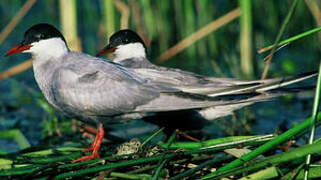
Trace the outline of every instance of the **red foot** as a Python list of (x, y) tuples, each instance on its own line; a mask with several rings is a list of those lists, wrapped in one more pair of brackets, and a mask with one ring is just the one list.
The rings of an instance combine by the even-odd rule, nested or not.
[(86, 156), (84, 156), (75, 160), (71, 161), (73, 163), (81, 161), (85, 161), (92, 160), (96, 158), (100, 158), (101, 157), (97, 154), (99, 153), (94, 153), (93, 151), (92, 155)]
[(92, 144), (90, 145), (92, 146), (86, 149), (82, 151), (84, 152), (91, 151), (93, 151), (95, 148), (99, 137), (98, 136), (100, 135), (96, 134), (96, 136)]
[(98, 151), (101, 145), (101, 143), (103, 139), (104, 135), (104, 131), (103, 126), (102, 124), (99, 124), (98, 130), (95, 138), (93, 143), (92, 143), (91, 147), (87, 148), (82, 152), (93, 151), (91, 155), (87, 156), (84, 156), (78, 159), (72, 161), (72, 163), (78, 162), (80, 161), (84, 161), (91, 160), (96, 158), (100, 158), (98, 154)]

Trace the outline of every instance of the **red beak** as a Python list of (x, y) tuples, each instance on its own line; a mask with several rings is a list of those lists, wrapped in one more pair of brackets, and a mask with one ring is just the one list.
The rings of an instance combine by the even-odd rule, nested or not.
[(22, 45), (21, 43), (17, 45), (10, 49), (5, 55), (5, 56), (9, 56), (22, 52), (31, 48), (33, 46), (29, 44), (27, 45)]
[(106, 47), (99, 51), (96, 55), (97, 56), (101, 56), (114, 52), (116, 49), (116, 47), (110, 47), (110, 45), (107, 45)]

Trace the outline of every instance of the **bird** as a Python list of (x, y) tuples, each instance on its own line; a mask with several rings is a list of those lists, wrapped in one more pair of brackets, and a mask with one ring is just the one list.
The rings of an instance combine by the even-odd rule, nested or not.
[(137, 72), (133, 69), (107, 59), (95, 57), (84, 53), (71, 51), (68, 47), (65, 39), (60, 31), (52, 25), (46, 23), (42, 23), (31, 26), (24, 34), (23, 40), (18, 44), (9, 50), (4, 56), (10, 56), (19, 53), (27, 53), (31, 54), (35, 79), (41, 91), (44, 95), (47, 101), (56, 109), (60, 111), (68, 117), (75, 118), (86, 123), (95, 123), (99, 127), (95, 138), (91, 146), (83, 151), (93, 151), (90, 155), (84, 156), (72, 161), (73, 162), (84, 161), (99, 158), (98, 152), (105, 133), (104, 128), (105, 124), (120, 123), (134, 119), (154, 115), (155, 113), (170, 112), (184, 110), (199, 110), (210, 107), (217, 107), (256, 102), (278, 96), (284, 92), (270, 93), (266, 91), (263, 93), (254, 91), (248, 92), (225, 94), (211, 97), (205, 94), (198, 94), (184, 91), (168, 84), (155, 81)]
[(95, 56), (101, 56), (106, 54), (113, 53), (114, 57), (113, 62), (119, 63), (126, 67), (131, 68), (135, 71), (141, 74), (149, 76), (149, 78), (160, 83), (170, 84), (171, 85), (184, 90), (184, 91), (200, 93), (199, 91), (200, 87), (204, 94), (207, 86), (212, 91), (214, 86), (218, 89), (223, 88), (230, 86), (248, 84), (257, 83), (257, 81), (250, 82), (244, 81), (233, 80), (226, 78), (221, 78), (205, 77), (198, 74), (174, 68), (169, 68), (161, 66), (158, 66), (150, 62), (147, 57), (147, 51), (146, 46), (144, 42), (140, 36), (135, 32), (129, 29), (125, 29), (116, 32), (111, 36), (109, 40), (109, 44), (99, 51)]
[[(240, 80), (229, 78), (220, 78), (203, 76), (198, 74), (178, 69), (155, 65), (147, 57), (147, 49), (145, 44), (141, 37), (134, 31), (130, 29), (124, 29), (116, 32), (109, 37), (109, 43), (96, 54), (96, 56), (101, 56), (112, 53), (114, 57), (113, 61), (122, 65), (149, 79), (149, 80), (174, 87), (184, 92), (203, 94), (213, 97), (218, 96), (254, 92), (260, 92), (262, 93), (271, 90), (276, 89), (316, 76), (317, 72), (310, 72), (298, 75), (279, 78), (260, 80)], [(206, 108), (198, 112), (203, 117), (208, 120), (232, 114), (233, 111), (251, 104), (256, 101), (243, 103), (231, 104), (224, 106)]]

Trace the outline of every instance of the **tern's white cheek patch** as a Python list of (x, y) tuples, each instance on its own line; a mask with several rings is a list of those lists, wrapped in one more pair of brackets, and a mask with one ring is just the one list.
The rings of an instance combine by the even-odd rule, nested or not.
[(117, 46), (117, 48), (114, 53), (115, 57), (114, 61), (120, 61), (125, 59), (136, 58), (145, 58), (146, 56), (146, 52), (144, 46), (140, 43), (129, 43), (131, 44), (121, 45)]
[(31, 53), (32, 55), (39, 56), (55, 57), (59, 57), (62, 55), (63, 55), (68, 52), (68, 49), (64, 41), (60, 38), (51, 38), (49, 39), (41, 40), (37, 42), (35, 42), (31, 44), (32, 46), (29, 50), (25, 51)]

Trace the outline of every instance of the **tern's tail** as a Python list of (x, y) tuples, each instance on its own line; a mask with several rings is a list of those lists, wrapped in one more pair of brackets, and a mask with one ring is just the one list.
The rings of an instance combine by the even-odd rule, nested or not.
[(200, 114), (207, 119), (213, 119), (231, 114), (235, 110), (256, 102), (264, 101), (279, 96), (299, 91), (303, 88), (284, 88), (284, 86), (305, 80), (313, 77), (317, 75), (317, 73), (306, 74), (297, 76), (259, 81), (254, 83), (249, 80), (249, 85), (237, 85), (230, 87), (225, 88), (227, 89), (209, 93), (208, 95), (191, 93), (182, 91), (178, 92), (171, 92), (163, 93), (157, 98), (147, 103), (136, 108), (136, 112), (154, 112), (175, 111), (191, 109), (196, 109), (200, 110)]
[(212, 97), (224, 95), (239, 94), (244, 93), (259, 92), (261, 93), (266, 92), (272, 90), (276, 90), (284, 87), (288, 85), (294, 84), (317, 76), (319, 74), (316, 72), (311, 72), (307, 73), (301, 74), (300, 75), (284, 77), (280, 78), (276, 78), (264, 80), (244, 81), (229, 79), (222, 79), (219, 81), (224, 81), (228, 82), (225, 84), (233, 84), (228, 86), (220, 87), (189, 87), (182, 90), (185, 92), (200, 94), (204, 94)]

